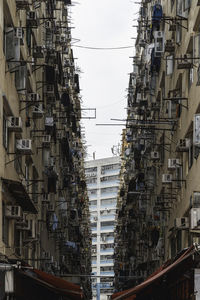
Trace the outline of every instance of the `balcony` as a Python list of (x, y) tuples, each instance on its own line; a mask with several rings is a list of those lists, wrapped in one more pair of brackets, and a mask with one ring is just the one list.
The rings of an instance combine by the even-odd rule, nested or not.
[(114, 226), (102, 226), (100, 230), (102, 232), (113, 232), (114, 230)]
[(112, 283), (101, 283), (100, 285), (100, 289), (108, 289), (112, 288)]
[(102, 265), (109, 265), (109, 264), (113, 265), (114, 264), (114, 260), (112, 259), (109, 259), (105, 260), (101, 260), (100, 263)]
[(113, 248), (109, 248), (107, 249), (100, 249), (100, 253), (103, 254), (109, 254), (107, 253), (112, 254), (114, 253), (114, 249)]
[(100, 184), (101, 188), (113, 186), (111, 187), (118, 187), (119, 186), (119, 182), (115, 180), (111, 181), (113, 180), (108, 181), (110, 180), (106, 181), (102, 181)]
[(100, 274), (102, 276), (113, 276), (114, 278), (114, 271), (101, 271)]
[(91, 227), (92, 233), (93, 233), (97, 231), (97, 227)]
[(91, 205), (90, 207), (89, 205), (89, 210), (92, 211), (97, 211), (97, 205)]
[(100, 210), (101, 208), (101, 210), (112, 209), (116, 209), (117, 202), (112, 202), (114, 203), (101, 204)]
[(114, 221), (115, 219), (115, 215), (111, 215), (107, 214), (109, 215), (102, 215), (100, 218), (100, 220), (105, 220)]

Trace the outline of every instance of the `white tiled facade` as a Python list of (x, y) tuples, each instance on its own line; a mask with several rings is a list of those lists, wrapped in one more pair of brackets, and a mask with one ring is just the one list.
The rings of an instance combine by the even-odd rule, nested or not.
[(92, 274), (98, 277), (93, 277), (93, 299), (107, 300), (109, 295), (113, 294), (113, 281), (114, 273), (113, 269), (114, 263), (113, 257), (114, 251), (114, 231), (116, 210), (118, 187), (119, 183), (120, 161), (120, 157), (111, 157), (107, 158), (89, 161), (85, 163), (87, 183), (89, 198), (91, 222), (92, 238)]

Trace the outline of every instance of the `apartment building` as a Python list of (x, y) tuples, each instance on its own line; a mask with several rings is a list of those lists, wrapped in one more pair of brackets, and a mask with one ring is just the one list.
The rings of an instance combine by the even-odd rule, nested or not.
[(113, 284), (114, 272), (113, 268), (114, 264), (114, 232), (116, 211), (117, 197), (119, 183), (120, 157), (108, 157), (110, 158), (97, 159), (99, 160), (86, 161), (85, 166), (86, 180), (89, 198), (89, 205), (91, 226), (92, 238), (92, 274), (95, 278), (92, 278), (92, 285), (93, 299), (97, 299), (106, 300), (113, 292)]
[[(90, 274), (91, 270), (90, 257), (90, 233), (88, 200), (83, 161), (85, 155), (82, 142), (80, 125), (81, 115), (79, 76), (74, 63), (69, 20), (69, 8), (72, 0), (57, 1), (1, 0), (0, 5), (0, 164), (0, 265), (2, 283), (0, 293), (8, 299), (9, 295), (17, 299), (62, 299), (71, 299), (72, 293), (90, 300), (91, 294), (89, 277), (80, 277), (80, 274)], [(54, 276), (58, 276), (82, 286), (82, 290), (78, 287)], [(25, 289), (21, 290), (22, 280)]]
[[(127, 99), (127, 115), (126, 128), (123, 132), (123, 147), (121, 156), (122, 164), (121, 168), (120, 189), (117, 206), (118, 210), (118, 222), (116, 227), (115, 250), (115, 290), (120, 291), (124, 289), (133, 287), (143, 281), (167, 260), (176, 260), (186, 248), (195, 243), (200, 244), (200, 183), (199, 179), (200, 169), (200, 139), (199, 131), (200, 125), (200, 103), (199, 99), (200, 85), (200, 1), (195, 0), (189, 1), (185, 0), (157, 1), (142, 0), (138, 20), (138, 32), (135, 45), (135, 54), (133, 58), (133, 70), (130, 76)], [(167, 275), (163, 281), (159, 282), (160, 294), (157, 290), (157, 296), (161, 295), (167, 299), (183, 299), (183, 293), (178, 285), (182, 277), (184, 285), (189, 284), (190, 298), (194, 291), (194, 281), (189, 283), (179, 272), (175, 279), (170, 272), (171, 278)], [(143, 286), (136, 288), (130, 296), (140, 292), (136, 299), (145, 299)], [(148, 295), (154, 299), (155, 287), (146, 280), (149, 285)], [(193, 280), (195, 277), (193, 271), (188, 264), (188, 272)], [(112, 297), (119, 299), (126, 299), (125, 295), (119, 294)], [(158, 283), (159, 275), (149, 281)], [(175, 297), (175, 290), (179, 291)]]

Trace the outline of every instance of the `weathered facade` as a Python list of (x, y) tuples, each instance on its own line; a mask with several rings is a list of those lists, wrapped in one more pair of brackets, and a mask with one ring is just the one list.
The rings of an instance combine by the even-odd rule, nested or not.
[(200, 117), (199, 111), (200, 42), (200, 2), (195, 0), (191, 1), (174, 0), (170, 1), (148, 1), (142, 0), (138, 22), (138, 33), (135, 46), (135, 54), (133, 58), (133, 71), (130, 75), (128, 94), (126, 129), (123, 134), (121, 186), (118, 198), (118, 224), (116, 229), (115, 248), (115, 287), (118, 291), (141, 282), (166, 260), (173, 258), (183, 249), (194, 243), (198, 243), (200, 235), (199, 227), (200, 213), (200, 187), (199, 174), (200, 170), (199, 151), (200, 139), (199, 135)]
[[(60, 276), (66, 275), (67, 279), (82, 285), (86, 298), (90, 299), (91, 295), (89, 277), (80, 277), (79, 274), (90, 274), (91, 269), (90, 260), (90, 235), (88, 201), (83, 162), (84, 158), (84, 149), (82, 144), (80, 123), (81, 115), (79, 76), (74, 63), (73, 52), (71, 48), (71, 30), (69, 20), (69, 8), (72, 0), (58, 1), (1, 0), (0, 5), (0, 122), (1, 126), (0, 147), (0, 252), (2, 261), (7, 262), (17, 260), (49, 273)], [(70, 279), (69, 274), (73, 275)]]

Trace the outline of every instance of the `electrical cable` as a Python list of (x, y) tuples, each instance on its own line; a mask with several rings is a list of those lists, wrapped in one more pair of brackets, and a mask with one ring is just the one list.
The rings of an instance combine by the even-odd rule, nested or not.
[(129, 46), (115, 47), (95, 47), (85, 46), (77, 45), (73, 45), (73, 47), (83, 48), (83, 49), (98, 50), (119, 50), (123, 49), (134, 48), (134, 44), (133, 46)]

